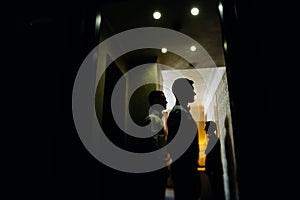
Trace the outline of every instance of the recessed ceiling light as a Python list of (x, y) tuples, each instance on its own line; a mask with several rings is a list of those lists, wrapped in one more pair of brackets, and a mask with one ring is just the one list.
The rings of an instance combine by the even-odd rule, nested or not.
[(162, 48), (161, 51), (162, 53), (166, 53), (167, 52), (167, 48)]
[(191, 14), (195, 16), (199, 14), (199, 9), (195, 7), (194, 6), (191, 10)]
[(192, 51), (196, 51), (196, 47), (194, 45), (190, 47), (191, 52)]
[(161, 13), (157, 11), (153, 13), (153, 18), (156, 19), (160, 19), (161, 17)]

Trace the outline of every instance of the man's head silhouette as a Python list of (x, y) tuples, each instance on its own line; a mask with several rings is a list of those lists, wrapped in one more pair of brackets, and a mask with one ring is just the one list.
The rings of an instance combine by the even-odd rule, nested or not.
[(178, 104), (183, 104), (181, 105), (187, 104), (194, 101), (194, 97), (196, 94), (194, 91), (194, 86), (193, 88), (194, 81), (186, 78), (179, 78), (175, 80), (172, 86), (172, 91), (175, 96), (177, 105)]

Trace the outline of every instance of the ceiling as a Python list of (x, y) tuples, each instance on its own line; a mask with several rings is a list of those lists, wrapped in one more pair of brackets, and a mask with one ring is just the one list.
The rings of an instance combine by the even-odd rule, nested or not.
[[(103, 39), (124, 31), (136, 28), (145, 27), (160, 27), (178, 31), (188, 36), (198, 42), (208, 54), (215, 64), (208, 66), (201, 62), (192, 63), (174, 53), (168, 52), (164, 54), (158, 49), (143, 49), (131, 52), (123, 56), (124, 59), (128, 66), (134, 66), (148, 62), (158, 62), (177, 69), (191, 69), (200, 67), (221, 67), (225, 66), (224, 56), (222, 44), (222, 37), (217, 1), (215, 0), (181, 0), (175, 2), (171, 0), (157, 1), (127, 0), (123, 1), (117, 0), (112, 0), (100, 4), (101, 24), (102, 27), (101, 32)], [(191, 15), (190, 10), (193, 6), (197, 6), (200, 12), (197, 16)], [(162, 15), (159, 20), (155, 20), (152, 16), (154, 11), (160, 11)]]

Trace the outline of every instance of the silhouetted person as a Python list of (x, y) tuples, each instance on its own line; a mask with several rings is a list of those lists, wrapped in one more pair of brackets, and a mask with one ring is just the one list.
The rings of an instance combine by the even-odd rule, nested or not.
[(223, 172), (221, 154), (221, 146), (220, 141), (217, 135), (216, 128), (216, 123), (213, 121), (206, 121), (204, 129), (206, 133), (208, 141), (207, 147), (205, 151), (206, 156), (205, 171), (209, 179), (211, 187), (211, 196), (213, 200), (224, 200), (225, 198), (224, 189), (223, 176)]
[[(165, 96), (162, 91), (151, 91), (148, 98), (150, 107), (149, 114), (145, 119), (145, 126), (147, 126), (147, 134), (151, 133), (152, 136), (144, 139), (143, 146), (143, 152), (149, 152), (154, 151), (159, 149), (166, 145), (166, 132), (164, 127), (163, 112), (166, 108), (167, 101)], [(165, 193), (167, 185), (167, 181), (169, 174), (167, 166), (168, 159), (167, 152), (160, 154), (157, 158), (157, 162), (163, 162), (167, 165), (160, 169), (150, 172), (140, 174), (140, 180), (137, 184), (138, 194), (139, 192), (139, 198), (145, 200), (165, 200)]]
[(176, 99), (176, 103), (170, 112), (167, 121), (168, 132), (167, 141), (168, 143), (172, 141), (177, 134), (192, 135), (193, 137), (192, 143), (188, 146), (187, 150), (177, 159), (174, 162), (174, 155), (170, 152), (171, 159), (173, 160), (170, 166), (170, 171), (174, 190), (175, 200), (199, 200), (201, 192), (201, 188), (200, 175), (197, 169), (198, 167), (199, 148), (198, 141), (198, 132), (197, 125), (190, 112), (188, 104), (194, 101), (195, 91), (194, 93), (193, 81), (185, 78), (180, 78), (175, 80), (172, 86), (172, 91)]
[(166, 104), (167, 104), (166, 98), (163, 92), (158, 90), (156, 90), (150, 92), (148, 98), (149, 103), (150, 107), (149, 114), (145, 119), (145, 126), (150, 125), (148, 128), (152, 135), (154, 136), (149, 138), (149, 144), (147, 147), (147, 151), (153, 151), (158, 149), (166, 145), (166, 132), (164, 127), (163, 112), (166, 108)]

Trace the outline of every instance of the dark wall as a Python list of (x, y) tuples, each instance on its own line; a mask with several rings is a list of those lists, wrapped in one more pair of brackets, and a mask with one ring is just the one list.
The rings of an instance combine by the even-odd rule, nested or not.
[[(274, 138), (278, 135), (279, 131), (273, 131), (274, 125), (270, 111), (271, 101), (269, 95), (271, 91), (270, 84), (270, 64), (268, 59), (270, 54), (269, 43), (272, 37), (269, 29), (272, 22), (267, 19), (272, 19), (268, 11), (270, 6), (261, 2), (251, 1), (243, 1), (223, 0), (224, 14), (221, 20), (222, 22), (223, 38), (227, 43), (227, 50), (225, 55), (227, 70), (230, 100), (232, 112), (232, 118), (237, 166), (237, 175), (240, 199), (270, 198), (277, 195), (276, 188), (281, 185), (276, 176), (278, 168), (276, 167), (279, 160), (279, 150), (274, 145), (275, 143)], [(267, 184), (270, 188), (265, 188)]]
[(62, 1), (26, 1), (16, 3), (14, 12), (15, 16), (16, 44), (16, 49), (15, 53), (17, 64), (14, 70), (16, 94), (16, 105), (18, 116), (15, 126), (21, 134), (18, 140), (23, 142), (21, 151), (24, 156), (20, 156), (18, 167), (21, 175), (16, 184), (22, 188), (22, 195), (29, 194), (31, 199), (88, 199), (90, 181), (89, 180), (89, 163), (94, 162), (92, 157), (81, 143), (75, 128), (72, 115), (72, 90), (77, 71), (85, 57), (95, 45), (95, 32), (93, 20), (97, 6), (94, 2)]

